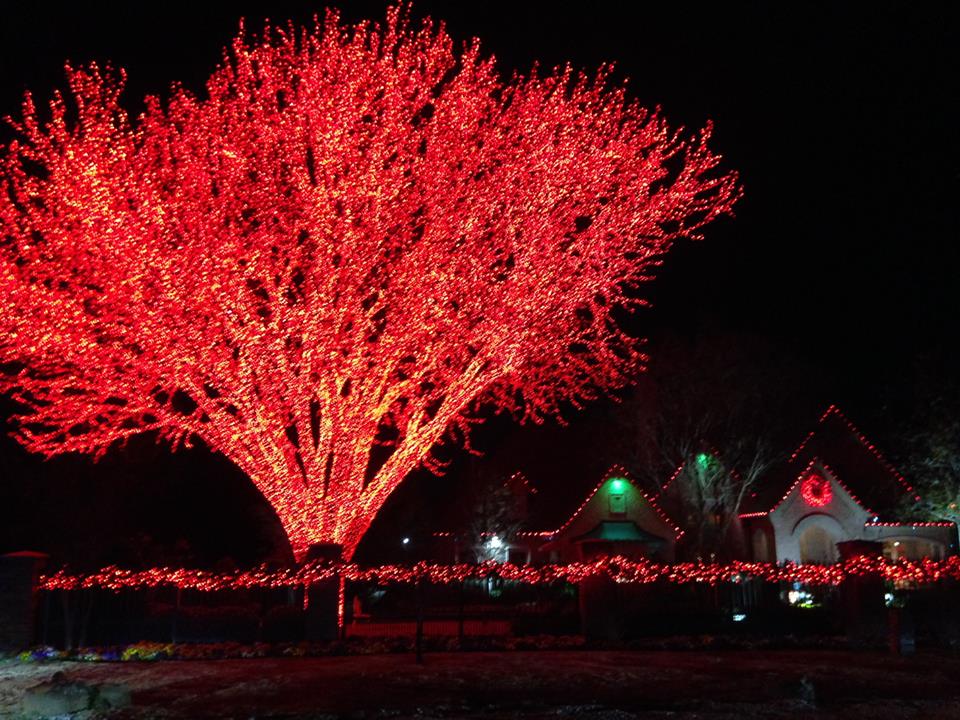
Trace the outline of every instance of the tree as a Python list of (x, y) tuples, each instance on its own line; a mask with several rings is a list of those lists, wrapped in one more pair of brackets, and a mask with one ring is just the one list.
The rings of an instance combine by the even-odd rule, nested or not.
[(771, 408), (782, 410), (791, 405), (790, 391), (799, 392), (798, 370), (785, 364), (775, 349), (746, 335), (701, 336), (690, 341), (668, 338), (658, 345), (646, 393), (639, 397), (641, 406), (629, 401), (617, 416), (628, 431), (622, 434), (632, 447), (624, 455), (638, 476), (663, 495), (663, 503), (685, 532), (682, 545), (687, 555), (700, 558), (734, 556), (736, 538), (731, 536), (743, 502), (756, 484), (783, 456), (785, 430)]
[(112, 444), (151, 430), (176, 446), (199, 438), (240, 466), (274, 507), (298, 557), (314, 543), (339, 543), (348, 558), (390, 492), (419, 464), (437, 465), (431, 450), (447, 439), (462, 440), (484, 405), (537, 422), (569, 402), (578, 405), (627, 382), (645, 359), (636, 340), (620, 326), (616, 313), (637, 307), (639, 290), (677, 237), (698, 237), (705, 224), (730, 211), (740, 192), (734, 174), (722, 172), (707, 145), (709, 129), (686, 139), (610, 85), (608, 67), (591, 77), (564, 69), (503, 81), (474, 41), (457, 52), (442, 26), (411, 27), (404, 8), (392, 8), (384, 24), (343, 25), (334, 11), (309, 30), (266, 30), (261, 40), (239, 36), (207, 84), (204, 98), (177, 87), (167, 103), (148, 97), (144, 114), (131, 121), (119, 101), (125, 75), (96, 67), (67, 68), (72, 102), (56, 94), (45, 122), (27, 94), (16, 140), (5, 148), (0, 196), (0, 386), (22, 406), (15, 435), (32, 451), (102, 453)]
[(475, 558), (481, 561), (487, 560), (506, 561), (509, 557), (509, 548), (523, 524), (527, 498), (520, 496), (526, 493), (525, 481), (520, 476), (508, 477), (503, 473), (485, 474), (474, 463), (470, 469), (470, 487), (468, 513), (465, 524), (467, 545), (472, 549)]
[(919, 406), (909, 430), (901, 443), (904, 468), (916, 492), (903, 498), (900, 509), (905, 518), (923, 521), (941, 521), (954, 522), (960, 529), (960, 420), (956, 413), (960, 391), (954, 383), (941, 380), (934, 389), (929, 387), (921, 395)]
[(749, 435), (726, 418), (715, 416), (710, 421), (709, 435), (726, 438), (721, 450), (705, 450), (703, 445), (696, 451), (693, 437), (672, 447), (668, 454), (677, 462), (675, 474), (671, 476), (675, 496), (679, 501), (679, 523), (688, 532), (684, 539), (688, 553), (699, 558), (724, 558), (737, 555), (730, 532), (738, 518), (741, 505), (757, 482), (780, 458), (766, 435)]

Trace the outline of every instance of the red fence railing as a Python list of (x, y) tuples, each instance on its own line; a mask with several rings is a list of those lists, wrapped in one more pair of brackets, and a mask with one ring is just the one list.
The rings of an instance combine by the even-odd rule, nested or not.
[(881, 557), (856, 557), (831, 565), (754, 563), (750, 562), (665, 564), (614, 557), (562, 565), (529, 566), (503, 563), (387, 565), (369, 568), (347, 563), (310, 563), (294, 568), (273, 570), (264, 568), (223, 573), (200, 570), (165, 568), (134, 570), (108, 567), (92, 573), (73, 573), (66, 569), (39, 578), (38, 588), (44, 590), (71, 590), (89, 588), (113, 590), (171, 586), (183, 589), (207, 591), (305, 586), (333, 578), (381, 584), (428, 582), (438, 584), (458, 583), (469, 580), (496, 579), (533, 585), (553, 584), (558, 582), (577, 583), (591, 576), (604, 574), (619, 583), (642, 584), (655, 582), (720, 584), (755, 579), (767, 582), (799, 582), (810, 585), (838, 585), (848, 578), (870, 576), (900, 584), (924, 585), (947, 579), (960, 581), (960, 557), (955, 556), (942, 560), (889, 561)]

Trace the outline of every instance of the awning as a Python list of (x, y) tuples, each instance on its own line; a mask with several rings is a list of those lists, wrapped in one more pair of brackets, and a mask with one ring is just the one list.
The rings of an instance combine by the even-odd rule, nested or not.
[(602, 521), (590, 531), (573, 539), (573, 542), (596, 541), (638, 542), (653, 545), (661, 545), (666, 541), (662, 538), (647, 532), (638, 527), (634, 521)]

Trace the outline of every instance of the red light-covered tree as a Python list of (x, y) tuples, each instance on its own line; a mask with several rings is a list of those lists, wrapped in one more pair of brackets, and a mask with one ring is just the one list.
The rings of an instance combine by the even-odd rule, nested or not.
[(198, 437), (244, 470), (276, 510), (298, 557), (313, 543), (339, 543), (348, 558), (387, 497), (450, 434), (461, 439), (484, 402), (535, 421), (557, 412), (560, 402), (580, 403), (625, 382), (644, 360), (638, 345), (619, 325), (613, 310), (637, 305), (636, 291), (678, 236), (697, 237), (704, 224), (729, 211), (740, 193), (734, 175), (718, 171), (718, 157), (707, 150), (708, 129), (686, 140), (609, 84), (609, 68), (590, 78), (565, 69), (503, 81), (474, 41), (457, 51), (442, 26), (412, 27), (402, 7), (391, 9), (384, 24), (344, 25), (332, 11), (311, 30), (266, 30), (262, 39), (237, 38), (200, 98), (176, 87), (167, 103), (149, 97), (144, 113), (132, 121), (120, 105), (123, 73), (67, 67), (71, 99), (56, 96), (44, 121), (28, 95), (16, 139), (4, 151), (0, 198), (0, 386), (22, 404), (15, 435), (32, 451), (100, 453), (133, 434), (154, 431), (175, 445)]

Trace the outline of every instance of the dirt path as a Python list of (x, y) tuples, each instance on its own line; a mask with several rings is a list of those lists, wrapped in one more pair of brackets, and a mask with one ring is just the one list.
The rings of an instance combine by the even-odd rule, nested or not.
[(791, 652), (583, 652), (428, 654), (424, 667), (415, 665), (410, 655), (137, 663), (74, 663), (24, 664), (12, 661), (0, 662), (0, 716), (14, 717), (23, 691), (62, 670), (69, 679), (93, 683), (123, 682), (133, 691), (133, 706), (109, 716), (120, 718), (330, 718), (583, 717), (598, 720), (671, 717), (724, 718), (753, 717), (789, 718), (805, 717), (960, 718), (960, 656), (925, 654), (905, 659), (879, 654), (815, 651)]

